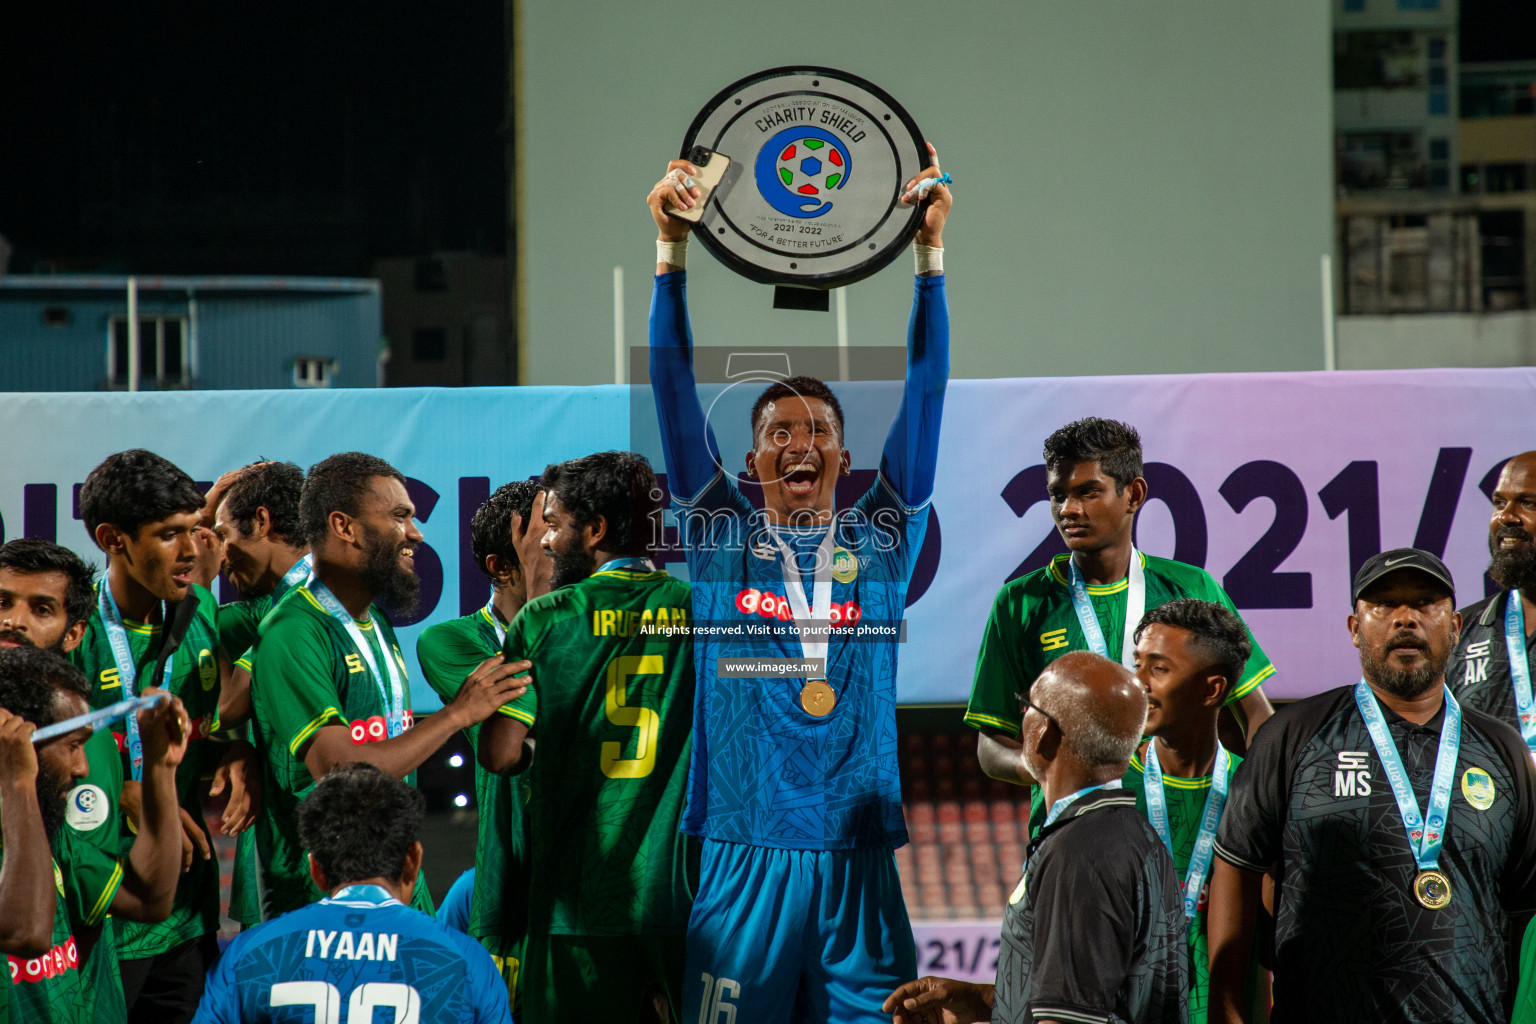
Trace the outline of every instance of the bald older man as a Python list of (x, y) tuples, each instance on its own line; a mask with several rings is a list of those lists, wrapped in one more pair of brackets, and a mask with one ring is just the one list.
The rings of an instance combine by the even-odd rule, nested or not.
[(1504, 466), (1493, 491), (1489, 533), (1490, 563), (1487, 572), (1501, 588), (1497, 593), (1460, 610), (1464, 628), (1446, 668), (1446, 681), (1461, 704), (1498, 717), (1520, 731), (1529, 749), (1536, 753), (1536, 703), (1532, 697), (1531, 631), (1536, 627), (1536, 452), (1528, 452), (1511, 458)]
[(1082, 651), (1067, 654), (1047, 666), (1026, 695), (1020, 694), (1022, 766), (1041, 784), (1049, 811), (1043, 827), (1028, 847), (1024, 871), (1005, 912), (996, 986), (975, 985), (930, 976), (900, 987), (884, 1004), (898, 1024), (967, 1024), (970, 1020), (1046, 1024), (1183, 1024), (1187, 1015), (1187, 953), (1181, 882), (1171, 856), (1120, 781), (1140, 741), (1147, 713), (1146, 694), (1130, 671), (1102, 656)]

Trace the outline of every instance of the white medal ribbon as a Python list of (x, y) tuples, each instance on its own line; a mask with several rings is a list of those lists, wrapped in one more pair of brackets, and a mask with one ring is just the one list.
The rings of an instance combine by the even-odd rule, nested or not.
[[(1184, 906), (1186, 918), (1192, 920), (1196, 917), (1199, 901), (1211, 865), (1214, 852), (1214, 839), (1227, 795), (1230, 777), (1230, 754), (1218, 743), (1211, 787), (1207, 794), (1197, 835), (1187, 866), (1184, 890)], [(1156, 737), (1148, 742), (1143, 768), (1145, 801), (1149, 820), (1171, 855), (1174, 851), (1161, 766), (1155, 750)]]
[[(1120, 662), (1125, 667), (1134, 670), (1135, 654), (1135, 632), (1145, 612), (1145, 575), (1140, 552), (1132, 547), (1127, 582), (1125, 617)], [(1089, 597), (1084, 579), (1074, 560), (1069, 555), (1069, 587), (1079, 624), (1090, 650), (1106, 658), (1110, 657), (1106, 641)]]
[(392, 738), (404, 732), (404, 675), (399, 663), (380, 632), (379, 647), (386, 663), (388, 686), (386, 687), (386, 673), (381, 673), (374, 659), (372, 650), (356, 621), (327, 587), (313, 576), (308, 583), (310, 592), (325, 611), (343, 626), (369, 671), (385, 704), (387, 735)]
[(834, 518), (818, 546), (811, 602), (807, 600), (794, 549), (770, 529), (769, 534), (782, 555), (782, 576), (794, 620), (799, 631), (803, 657), (808, 660), (819, 659), (823, 667), (823, 680), (830, 672), (829, 656), (830, 634), (823, 632), (820, 639), (808, 639), (807, 632), (813, 621), (819, 624), (818, 629), (830, 630), (832, 581), (832, 553), (836, 523)]

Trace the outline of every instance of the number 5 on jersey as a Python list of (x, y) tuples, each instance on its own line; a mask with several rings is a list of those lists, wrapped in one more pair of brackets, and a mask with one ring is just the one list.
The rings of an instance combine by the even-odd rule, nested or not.
[(608, 721), (617, 726), (639, 729), (634, 758), (622, 758), (623, 744), (617, 741), (605, 741), (601, 748), (601, 769), (608, 778), (643, 778), (651, 774), (655, 766), (657, 741), (660, 719), (657, 711), (629, 702), (628, 682), (631, 677), (642, 675), (661, 675), (665, 672), (663, 656), (659, 655), (619, 656), (610, 662), (606, 671), (605, 714)]

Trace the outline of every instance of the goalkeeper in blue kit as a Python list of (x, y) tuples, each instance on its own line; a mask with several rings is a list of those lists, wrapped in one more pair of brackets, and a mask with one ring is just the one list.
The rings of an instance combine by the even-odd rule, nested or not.
[(298, 808), (298, 824), (313, 880), (329, 897), (239, 934), (211, 973), (193, 1024), (330, 1024), (384, 1020), (422, 1024), (512, 1024), (507, 989), (489, 954), (471, 937), (448, 929), (408, 904), (419, 877), (422, 849), (418, 838), (425, 802), (418, 790), (367, 763), (349, 763), (327, 773)]
[[(892, 988), (916, 976), (916, 954), (892, 850), (906, 842), (896, 752), (896, 642), (853, 637), (855, 624), (896, 623), (903, 617), (907, 586), (927, 525), (948, 364), (948, 324), (941, 233), (952, 203), (949, 189), (937, 184), (922, 202), (905, 386), (873, 486), (849, 509), (834, 508), (837, 480), (851, 471), (839, 398), (823, 382), (805, 376), (773, 382), (755, 401), (747, 473), (762, 486), (764, 509), (756, 513), (724, 466), (697, 393), (685, 294), (687, 223), (667, 214), (697, 203), (693, 165), (675, 160), (647, 199), (659, 231), (658, 260), (650, 322), (650, 370), (668, 476), (690, 572), (694, 622), (773, 624), (766, 639), (747, 628), (738, 636), (694, 635), (697, 688), (684, 830), (703, 839), (700, 882), (687, 933), (682, 1019), (703, 1024), (889, 1020), (879, 1007)], [(721, 678), (716, 667), (721, 657), (807, 659), (804, 677)], [(787, 627), (790, 622), (833, 623), (827, 640), (811, 640)], [(922, 178), (940, 176), (937, 157)]]

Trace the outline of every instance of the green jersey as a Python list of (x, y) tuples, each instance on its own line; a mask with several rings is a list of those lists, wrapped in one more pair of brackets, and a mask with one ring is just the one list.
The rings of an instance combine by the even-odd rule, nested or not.
[[(194, 585), (185, 600), (197, 601), (197, 609), (160, 685), (183, 701), (191, 723), (191, 745), (177, 772), (178, 804), (206, 831), (202, 807), (203, 777), (211, 774), (225, 747), (209, 740), (217, 719), (220, 690), (215, 598), (207, 589)], [(196, 857), (189, 871), (181, 875), (171, 915), (162, 923), (119, 922), (118, 929), (119, 956), (124, 960), (156, 956), (199, 936), (218, 931), (219, 883), (217, 862)], [(97, 709), (125, 698), (121, 678), (99, 609), (91, 613), (83, 641), (71, 657), (86, 675), (92, 688), (91, 705)], [(136, 691), (149, 685), (160, 648), (161, 626), (124, 620), (123, 627), (137, 670)], [(90, 773), (85, 780), (116, 796), (126, 775), (122, 763), (108, 768), (105, 758), (91, 758)]]
[[(65, 869), (72, 884), (66, 890), (72, 901), (71, 918), (77, 925), (78, 945), (87, 948), (79, 967), (87, 1001), (95, 1003), (95, 1024), (118, 1024), (125, 1019), (126, 1010), (119, 968), (118, 924), (106, 913), (122, 879), (122, 863), (131, 844), (118, 802), (122, 780), (122, 763), (116, 737), (109, 728), (96, 731), (84, 746), (90, 773), (67, 796), (64, 832), (70, 837), (71, 858), (83, 865), (78, 870)], [(107, 870), (97, 870), (97, 865), (108, 865)], [(56, 841), (57, 850), (67, 849)]]
[[(528, 854), (526, 829), (527, 775), (506, 779), (483, 770), (476, 761), (475, 770), (478, 828), (475, 886), (468, 931), (477, 938), (520, 939), (525, 930), (525, 905), (520, 899), (503, 901), (503, 893), (523, 893), (527, 887)], [(497, 632), (499, 621), (484, 606), (473, 614), (428, 627), (418, 638), (416, 653), (426, 679), (445, 704), (453, 699), (469, 674), (483, 661), (502, 652), (502, 641)], [(464, 730), (473, 750), (478, 751), (478, 724)]]
[[(1212, 777), (1184, 778), (1170, 776), (1165, 773), (1162, 778), (1174, 862), (1181, 880), (1187, 877), (1188, 866), (1198, 835), (1207, 797), (1211, 790)], [(1198, 901), (1196, 915), (1188, 930), (1189, 970), (1188, 1024), (1206, 1024), (1208, 1011), (1209, 973), (1207, 929), (1209, 874)], [(1254, 953), (1250, 955), (1246, 993), (1248, 1005), (1258, 1011), (1249, 1019), (1262, 1020), (1267, 1010), (1267, 994), (1261, 984), (1265, 972)], [(1147, 815), (1143, 754), (1138, 754), (1131, 761), (1121, 785), (1135, 793), (1138, 811)], [(1238, 756), (1230, 755), (1229, 780), (1241, 762)]]
[(1525, 930), (1520, 950), (1518, 981), (1511, 1024), (1536, 1024), (1536, 920), (1532, 920)]
[(689, 622), (690, 587), (663, 571), (605, 570), (529, 602), (509, 627), (504, 652), (509, 661), (530, 659), (534, 687), (499, 711), (531, 726), (539, 749), (527, 774), (531, 792), (528, 829), (532, 865), (528, 897), (529, 934), (611, 935), (684, 934), (691, 904), (688, 838), (678, 830), (684, 802), (695, 685), (692, 639), (646, 635), (647, 627)]
[[(990, 728), (1018, 737), (1022, 720), (1016, 695), (1025, 691), (1048, 664), (1070, 651), (1088, 649), (1072, 600), (1068, 579), (1067, 554), (1059, 555), (1048, 565), (1007, 584), (997, 594), (982, 640), (965, 721), (974, 728)], [(1145, 608), (1149, 610), (1178, 599), (1193, 598), (1219, 603), (1237, 612), (1229, 597), (1207, 572), (1191, 565), (1142, 554), (1146, 585)], [(1119, 660), (1124, 635), (1128, 580), (1085, 587), (1104, 636), (1109, 657)], [(1249, 694), (1275, 671), (1255, 640), (1240, 683), (1226, 696), (1229, 704)]]
[[(264, 912), (268, 919), (326, 897), (309, 878), (307, 858), (297, 831), (297, 807), (315, 785), (303, 756), (316, 731), (325, 726), (345, 726), (356, 745), (387, 739), (385, 681), (376, 681), (363, 654), (356, 649), (347, 629), (325, 611), (305, 585), (289, 590), (263, 621), (253, 660), (252, 693), (255, 746), (264, 758), (264, 805), (257, 823), (257, 844), (262, 870)], [(365, 619), (355, 621), (376, 667), (385, 672), (385, 656), (396, 660), (404, 682), (404, 716), (407, 729), (412, 723), (408, 676), (393, 630), (378, 607), (371, 607)], [(431, 913), (431, 898), (424, 879), (416, 887), (413, 906)], [(415, 785), (415, 772), (406, 775), (405, 782)]]
[[(89, 977), (82, 972), (75, 935), (78, 929), (101, 926), (107, 906), (122, 877), (122, 861), (107, 856), (94, 844), (80, 841), (69, 829), (61, 829), (54, 838), (53, 880), (57, 892), (50, 951), (36, 958), (6, 956), (8, 968), (0, 979), (0, 1024), (67, 1024), (121, 1022), (127, 1017), (120, 981), (97, 992), (88, 987)], [(112, 970), (94, 975), (97, 981), (116, 976), (114, 960)]]
[(218, 607), (217, 622), (219, 637), (225, 651), (232, 663), (237, 663), (255, 646), (261, 622), (274, 606), (276, 598), (271, 594), (222, 604)]

